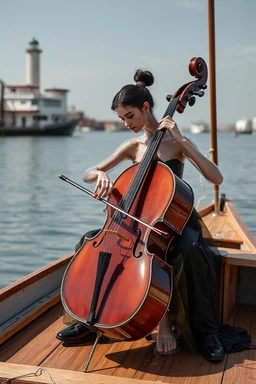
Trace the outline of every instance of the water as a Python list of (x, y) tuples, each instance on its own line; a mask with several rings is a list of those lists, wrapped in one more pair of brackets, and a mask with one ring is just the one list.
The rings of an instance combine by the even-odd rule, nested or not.
[[(59, 179), (57, 175), (62, 174), (85, 186), (81, 179), (85, 169), (96, 164), (111, 154), (117, 146), (130, 137), (130, 132), (107, 133), (103, 132), (77, 133), (70, 137), (39, 137), (35, 138), (27, 137), (0, 138), (0, 258), (0, 288), (9, 284), (43, 266), (73, 251), (75, 245), (83, 234), (88, 230), (102, 227), (105, 220), (104, 205)], [(255, 170), (256, 158), (255, 146), (256, 142), (256, 136), (246, 135), (235, 138), (229, 133), (223, 133), (218, 135), (219, 164), (224, 177), (224, 181), (219, 191), (232, 198), (238, 212), (251, 232), (256, 236), (255, 208), (256, 204), (256, 174)], [(206, 181), (202, 184), (200, 180), (200, 173), (187, 161), (185, 169), (184, 178), (193, 187), (195, 194), (195, 205), (200, 197), (205, 196), (202, 205), (213, 199), (213, 189), (211, 184)], [(200, 135), (189, 135), (204, 155), (210, 147), (210, 135), (205, 133)], [(111, 179), (115, 180), (116, 176), (130, 163), (126, 163), (113, 170), (110, 174)], [(90, 184), (86, 186), (92, 190), (94, 186)]]

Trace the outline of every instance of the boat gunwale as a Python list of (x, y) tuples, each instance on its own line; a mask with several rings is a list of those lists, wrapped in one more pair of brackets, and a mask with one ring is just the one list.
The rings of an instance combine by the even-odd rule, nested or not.
[[(235, 225), (239, 228), (239, 232), (244, 241), (246, 241), (248, 246), (249, 244), (251, 248), (250, 251), (255, 253), (256, 251), (256, 239), (247, 227), (246, 225), (239, 215), (237, 210), (234, 205), (232, 200), (228, 199), (227, 199), (225, 203), (225, 208), (226, 212), (233, 221)], [(203, 206), (198, 209), (198, 212), (202, 219), (209, 214), (214, 211), (214, 201), (211, 202)], [(231, 241), (232, 242), (233, 238)]]
[(245, 240), (248, 241), (248, 245), (249, 245), (253, 248), (250, 250), (256, 252), (256, 240), (253, 235), (249, 230), (244, 222), (239, 215), (232, 201), (228, 201), (226, 204), (226, 207), (229, 212), (230, 218), (231, 216), (233, 220), (240, 230), (240, 233), (242, 233)]
[(71, 259), (74, 255), (74, 251), (73, 253), (68, 254), (53, 262), (42, 267), (11, 284), (5, 287), (0, 290), (0, 302), (1, 302), (18, 292), (27, 287), (47, 276), (61, 268), (67, 265)]

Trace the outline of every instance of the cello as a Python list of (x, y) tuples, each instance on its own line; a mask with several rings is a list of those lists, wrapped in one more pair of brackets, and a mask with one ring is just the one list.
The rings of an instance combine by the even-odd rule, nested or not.
[[(136, 340), (144, 337), (154, 330), (168, 310), (173, 290), (173, 271), (171, 266), (165, 262), (170, 243), (176, 236), (181, 234), (193, 210), (193, 192), (189, 185), (174, 174), (167, 165), (154, 159), (164, 132), (156, 130), (140, 163), (131, 165), (116, 179), (107, 202), (107, 215), (104, 227), (92, 238), (85, 238), (84, 242), (68, 266), (63, 277), (61, 289), (62, 303), (67, 312), (77, 320), (96, 331), (99, 336), (104, 335), (113, 340)], [(197, 80), (185, 84), (177, 90), (173, 96), (168, 96), (169, 105), (163, 117), (168, 115), (173, 116), (175, 111), (182, 113), (188, 103), (191, 107), (195, 102), (195, 96), (203, 97), (207, 79), (207, 66), (202, 58), (192, 58), (189, 65), (190, 74)], [(62, 179), (78, 186), (65, 176), (59, 175)]]

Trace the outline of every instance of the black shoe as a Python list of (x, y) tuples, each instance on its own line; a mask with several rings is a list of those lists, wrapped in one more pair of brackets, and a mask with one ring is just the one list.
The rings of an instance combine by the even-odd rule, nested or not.
[(56, 338), (62, 341), (66, 344), (73, 345), (80, 344), (88, 341), (95, 340), (96, 336), (96, 332), (91, 332), (86, 326), (79, 322), (76, 323), (66, 328), (59, 332), (56, 336)]
[(206, 360), (211, 361), (222, 361), (225, 355), (224, 350), (216, 334), (209, 334), (204, 337), (202, 347), (201, 345), (200, 352), (201, 354)]

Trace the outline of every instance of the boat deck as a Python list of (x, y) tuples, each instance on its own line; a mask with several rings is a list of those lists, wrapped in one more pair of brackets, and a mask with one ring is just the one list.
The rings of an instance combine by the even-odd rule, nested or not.
[[(227, 355), (221, 363), (210, 363), (204, 360), (200, 355), (194, 356), (187, 352), (182, 352), (173, 356), (158, 358), (154, 357), (153, 353), (154, 343), (143, 339), (135, 342), (110, 342), (102, 341), (97, 347), (89, 366), (88, 373), (83, 373), (85, 383), (124, 383), (133, 382), (137, 384), (140, 380), (147, 382), (156, 382), (182, 384), (196, 384), (200, 383), (219, 384), (241, 383), (248, 384), (256, 381), (256, 350), (249, 350)], [(65, 327), (63, 323), (61, 303), (57, 305), (39, 317), (36, 321), (31, 323), (3, 344), (0, 349), (0, 361), (8, 363), (18, 364), (25, 365), (49, 368), (52, 374), (51, 368), (82, 372), (90, 352), (92, 345), (91, 341), (82, 346), (66, 347), (54, 337), (58, 331)], [(252, 336), (252, 342), (256, 345), (256, 306), (237, 305), (236, 310), (229, 319), (229, 323), (246, 328)], [(95, 374), (106, 375), (106, 377), (97, 375), (97, 381), (95, 381)], [(14, 368), (13, 376), (17, 376), (17, 372)], [(31, 367), (27, 367), (27, 372), (31, 372)], [(67, 371), (67, 381), (70, 372)], [(4, 377), (2, 372), (0, 377)], [(34, 382), (39, 382), (37, 378)], [(0, 363), (2, 367), (6, 366)]]

